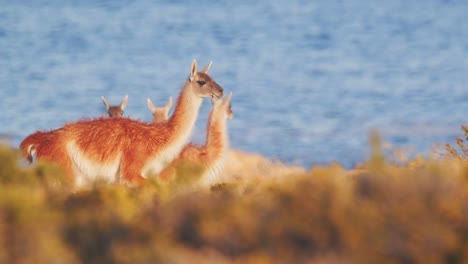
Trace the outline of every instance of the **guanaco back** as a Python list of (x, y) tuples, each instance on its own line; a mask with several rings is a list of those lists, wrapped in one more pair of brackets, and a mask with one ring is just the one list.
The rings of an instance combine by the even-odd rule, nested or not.
[[(51, 136), (51, 133), (55, 133), (55, 130), (51, 130), (47, 131), (37, 131), (31, 135), (21, 142), (20, 147), (20, 151), (23, 157), (30, 163), (32, 163), (34, 154), (36, 153), (38, 144), (48, 144), (48, 140)], [(106, 108), (109, 117), (122, 117), (123, 113), (128, 101), (128, 95), (126, 95), (120, 105), (110, 105), (106, 99), (102, 95), (101, 98)]]

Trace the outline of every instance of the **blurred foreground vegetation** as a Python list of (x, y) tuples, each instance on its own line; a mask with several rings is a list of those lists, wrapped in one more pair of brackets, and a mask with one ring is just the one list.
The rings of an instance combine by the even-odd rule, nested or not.
[(244, 175), (243, 180), (229, 180), (209, 190), (190, 188), (190, 170), (179, 171), (179, 180), (167, 185), (151, 180), (139, 188), (100, 184), (80, 191), (71, 191), (66, 179), (57, 167), (40, 163), (29, 167), (19, 166), (17, 151), (0, 147), (0, 263), (286, 263), (468, 263), (468, 165), (464, 154), (452, 153), (447, 145), (447, 155), (436, 160), (415, 159), (399, 165), (384, 160), (376, 140), (373, 144), (375, 153), (359, 170), (347, 171), (337, 164), (324, 167), (315, 167), (303, 173), (290, 174), (272, 178)]

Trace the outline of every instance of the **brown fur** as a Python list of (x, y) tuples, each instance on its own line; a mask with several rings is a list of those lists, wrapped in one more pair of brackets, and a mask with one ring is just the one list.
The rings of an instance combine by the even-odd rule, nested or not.
[(21, 143), (19, 148), (22, 156), (30, 163), (32, 163), (34, 154), (37, 152), (37, 146), (42, 143), (47, 144), (47, 142), (48, 138), (57, 130), (53, 130), (49, 131), (37, 131), (34, 133), (25, 138)]
[[(34, 154), (37, 152), (37, 146), (40, 144), (48, 144), (47, 141), (48, 138), (52, 137), (52, 133), (56, 130), (49, 131), (37, 131), (26, 138), (22, 141), (19, 148), (22, 156), (30, 163), (32, 163)], [(111, 106), (103, 96), (101, 98), (108, 111), (109, 117), (122, 117), (123, 113), (128, 101), (128, 96), (125, 96), (123, 100), (120, 105)]]

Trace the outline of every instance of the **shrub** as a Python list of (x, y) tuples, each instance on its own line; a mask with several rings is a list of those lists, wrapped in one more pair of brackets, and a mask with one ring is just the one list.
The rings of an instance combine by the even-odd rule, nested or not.
[(13, 150), (0, 147), (0, 257), (0, 263), (162, 263), (450, 263), (465, 263), (468, 257), (468, 166), (463, 157), (448, 156), (439, 160), (419, 160), (416, 167), (411, 161), (406, 164), (392, 164), (386, 161), (380, 150), (378, 137), (373, 137), (374, 154), (359, 170), (347, 171), (338, 164), (313, 168), (309, 171), (275, 177), (249, 179), (247, 174), (241, 182), (233, 178), (209, 189), (191, 186), (199, 173), (198, 169), (185, 168), (179, 170), (173, 182), (162, 183), (157, 180), (149, 180), (141, 186), (133, 187), (99, 184), (73, 192), (59, 168), (46, 164), (40, 164), (25, 168), (17, 164), (17, 153)]

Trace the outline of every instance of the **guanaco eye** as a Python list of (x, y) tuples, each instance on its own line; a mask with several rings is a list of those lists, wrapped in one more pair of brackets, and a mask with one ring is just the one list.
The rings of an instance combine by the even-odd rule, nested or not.
[(199, 80), (196, 82), (200, 85), (203, 85), (207, 83), (203, 80)]

